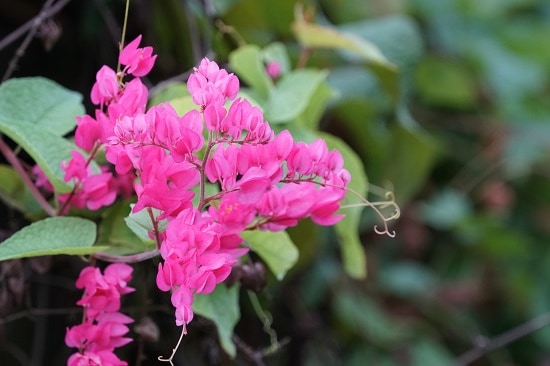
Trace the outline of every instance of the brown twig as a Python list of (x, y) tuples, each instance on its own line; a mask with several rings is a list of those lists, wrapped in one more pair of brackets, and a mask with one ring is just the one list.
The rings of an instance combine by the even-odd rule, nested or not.
[(56, 211), (47, 201), (32, 181), (15, 154), (3, 140), (0, 135), (0, 153), (2, 153), (10, 164), (19, 175), (27, 187), (38, 203), (44, 210), (48, 215), (52, 217), (57, 215)]
[[(23, 36), (28, 30), (32, 28), (35, 21), (36, 17), (31, 19), (22, 25), (14, 31), (5, 37), (0, 41), (0, 51), (14, 42), (19, 38)], [(62, 0), (47, 9), (43, 9), (42, 15), (44, 20), (51, 17), (56, 14), (65, 7), (70, 0)]]
[(503, 333), (492, 339), (486, 340), (481, 344), (459, 356), (453, 363), (454, 366), (466, 366), (487, 354), (493, 351), (503, 347), (538, 330), (550, 325), (550, 312), (547, 312)]
[(0, 50), (13, 42), (27, 32), (27, 35), (15, 53), (2, 79), (3, 82), (8, 79), (16, 68), (18, 60), (23, 56), (31, 41), (34, 36), (43, 22), (57, 13), (67, 5), (72, 0), (60, 0), (55, 4), (53, 4), (54, 0), (47, 0), (38, 15), (24, 24), (13, 32), (0, 41)]

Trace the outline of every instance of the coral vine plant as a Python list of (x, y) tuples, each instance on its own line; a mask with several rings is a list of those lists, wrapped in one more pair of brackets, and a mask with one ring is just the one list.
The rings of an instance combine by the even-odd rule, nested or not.
[[(196, 108), (179, 117), (169, 102), (147, 107), (148, 91), (140, 79), (150, 71), (156, 58), (151, 47), (139, 48), (140, 36), (121, 50), (119, 61), (124, 68), (117, 72), (105, 65), (99, 70), (91, 92), (91, 101), (98, 106), (94, 116), (78, 117), (74, 143), (89, 155), (74, 150), (71, 160), (62, 164), (66, 181), (74, 184), (72, 191), (59, 195), (61, 213), (67, 212), (70, 207), (95, 209), (112, 204), (117, 196), (127, 196), (134, 188), (137, 199), (132, 212), (147, 211), (151, 221), (150, 237), (154, 240), (163, 262), (159, 264), (156, 282), (159, 290), (171, 292), (171, 302), (175, 309), (175, 322), (186, 334), (186, 326), (193, 318), (193, 301), (195, 294), (209, 294), (229, 276), (232, 268), (247, 251), (241, 235), (246, 230), (280, 231), (297, 224), (299, 220), (307, 218), (320, 225), (333, 225), (344, 217), (337, 213), (351, 178), (339, 150), (329, 150), (322, 138), (309, 144), (295, 141), (287, 130), (275, 134), (259, 109), (243, 98), (238, 98), (239, 79), (205, 57), (186, 82)], [(79, 304), (85, 307), (84, 324), (68, 329), (66, 344), (78, 348), (79, 354), (70, 358), (69, 365), (78, 365), (85, 358), (90, 363), (123, 365), (112, 352), (115, 347), (126, 343), (128, 339), (121, 337), (131, 319), (119, 313), (120, 295), (130, 290), (126, 286), (131, 270), (121, 263), (118, 267), (108, 266), (104, 277), (93, 267), (84, 268), (76, 287), (85, 288), (85, 294)], [(105, 158), (114, 168), (94, 162), (101, 151), (105, 151)], [(208, 195), (205, 187), (209, 183), (217, 187), (217, 192)], [(46, 179), (39, 179), (40, 183), (47, 189)], [(117, 278), (118, 272), (124, 272), (124, 276)]]
[[(0, 246), (0, 260), (52, 254), (90, 255), (91, 263), (82, 270), (75, 285), (84, 292), (77, 304), (85, 309), (81, 323), (67, 328), (65, 344), (78, 350), (68, 358), (68, 365), (127, 365), (115, 353), (115, 349), (131, 341), (127, 334), (133, 319), (121, 313), (122, 295), (135, 291), (129, 286), (133, 269), (130, 264), (160, 256), (155, 281), (159, 290), (170, 293), (175, 325), (181, 327), (181, 341), (196, 313), (211, 318), (220, 329), (220, 343), (231, 356), (236, 356), (230, 335), (238, 317), (224, 323), (203, 308), (206, 301), (222, 298), (223, 307), (229, 302), (238, 310), (237, 285), (231, 290), (220, 290), (235, 267), (250, 263), (249, 251), (254, 250), (280, 280), (297, 259), (297, 251), (285, 230), (308, 218), (317, 225), (335, 226), (342, 246), (342, 257), (347, 273), (358, 278), (365, 277), (365, 256), (356, 234), (362, 207), (369, 206), (383, 219), (384, 228), (375, 232), (389, 234), (387, 222), (398, 217), (399, 212), (391, 194), (386, 201), (372, 203), (361, 196), (368, 186), (361, 162), (348, 146), (333, 136), (318, 131), (317, 121), (331, 92), (324, 82), (326, 72), (315, 70), (288, 71), (288, 59), (262, 59), (259, 47), (242, 46), (229, 56), (231, 67), (254, 89), (251, 94), (241, 89), (239, 78), (206, 57), (194, 68), (187, 81), (189, 104), (184, 108), (168, 101), (154, 102), (142, 80), (152, 69), (157, 58), (152, 47), (141, 47), (139, 36), (120, 50), (116, 71), (108, 66), (100, 67), (89, 96), (96, 109), (91, 115), (84, 114), (79, 95), (42, 78), (12, 79), (0, 86), (0, 131), (25, 150), (36, 163), (33, 169), (26, 169), (9, 146), (0, 137), (0, 151), (12, 167), (0, 166), (5, 175), (19, 181), (43, 210), (39, 212), (25, 198), (13, 201), (14, 206), (35, 222), (17, 232)], [(130, 234), (126, 250), (119, 253), (106, 231), (116, 226)], [(74, 143), (62, 137), (74, 128), (75, 117)], [(72, 216), (84, 212), (98, 222)], [(96, 260), (112, 262), (101, 271)], [(168, 358), (158, 358), (172, 364), (177, 345)], [(270, 54), (287, 55), (274, 45)], [(292, 135), (295, 131), (309, 142), (297, 141)], [(34, 116), (25, 113), (32, 99)], [(128, 208), (130, 201), (131, 214), (119, 213), (121, 207)], [(390, 216), (384, 217), (382, 210), (394, 208)], [(306, 103), (297, 103), (293, 95), (303, 97)], [(282, 124), (294, 119), (299, 127)], [(278, 125), (274, 130), (266, 118)], [(347, 208), (345, 221), (341, 208)], [(51, 217), (40, 220), (44, 213)], [(244, 97), (253, 94), (255, 100)]]

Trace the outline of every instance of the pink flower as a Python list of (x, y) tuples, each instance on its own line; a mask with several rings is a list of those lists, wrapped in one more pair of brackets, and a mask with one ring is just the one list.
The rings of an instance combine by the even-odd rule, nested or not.
[(80, 182), (87, 178), (90, 173), (84, 157), (78, 150), (74, 150), (71, 152), (72, 158), (68, 163), (66, 162), (62, 162), (62, 168), (65, 172), (65, 176), (64, 178), (65, 182), (69, 182), (70, 180), (74, 179), (78, 182)]
[(67, 366), (127, 366), (127, 362), (121, 360), (111, 351), (102, 350), (98, 352), (93, 352), (75, 353), (70, 356), (67, 363)]
[(233, 74), (228, 74), (226, 70), (222, 69), (214, 62), (204, 58), (194, 72), (188, 79), (187, 86), (195, 104), (203, 106), (207, 106), (214, 103), (222, 105), (226, 99), (234, 99), (239, 89), (239, 82), (237, 77)]
[(117, 193), (115, 187), (112, 183), (112, 173), (101, 173), (103, 174), (92, 175), (86, 178), (83, 182), (80, 193), (85, 200), (87, 208), (91, 210), (97, 210), (102, 207), (111, 205), (115, 200)]
[(184, 274), (181, 266), (175, 261), (170, 260), (166, 260), (163, 264), (159, 263), (157, 275), (156, 279), (157, 287), (162, 291), (168, 291), (172, 288), (178, 287), (183, 285), (184, 279)]
[(156, 59), (157, 55), (152, 55), (154, 49), (150, 46), (142, 48), (138, 48), (138, 46), (141, 41), (141, 35), (140, 35), (127, 45), (120, 54), (119, 61), (121, 64), (126, 66), (124, 70), (127, 73), (137, 77), (141, 77), (148, 74), (152, 68)]
[(239, 202), (250, 204), (257, 202), (268, 189), (271, 185), (271, 181), (264, 170), (257, 167), (252, 167), (245, 172), (241, 179), (236, 182), (235, 187), (238, 187), (237, 196)]
[(85, 267), (81, 272), (76, 284), (77, 288), (84, 288), (84, 294), (81, 300), (76, 303), (83, 306), (85, 315), (83, 323), (66, 329), (65, 342), (69, 347), (78, 348), (79, 352), (70, 356), (67, 363), (68, 366), (85, 366), (92, 365), (103, 366), (107, 365), (118, 366), (126, 366), (126, 362), (122, 361), (113, 353), (114, 349), (129, 343), (132, 339), (124, 337), (130, 329), (125, 325), (133, 322), (133, 319), (119, 312), (121, 295), (134, 290), (127, 285), (131, 278), (132, 268), (125, 264), (112, 264), (107, 266), (103, 275), (99, 269), (94, 267)]
[(102, 133), (102, 128), (99, 122), (90, 116), (86, 115), (82, 117), (76, 117), (77, 127), (75, 131), (75, 144), (89, 153), (91, 151), (97, 141), (101, 139)]
[(187, 288), (182, 286), (178, 288), (173, 292), (171, 296), (171, 300), (172, 304), (175, 308), (176, 325), (180, 326), (189, 323), (193, 318), (194, 313), (192, 307), (193, 299), (193, 295), (191, 291)]
[(103, 66), (96, 74), (96, 81), (92, 87), (91, 96), (91, 101), (96, 105), (102, 105), (109, 104), (116, 97), (119, 92), (120, 87), (118, 83), (115, 71), (107, 66)]
[(108, 106), (108, 114), (113, 123), (125, 116), (134, 116), (139, 113), (145, 113), (148, 96), (148, 91), (139, 78), (134, 78), (126, 84), (123, 91), (116, 101), (115, 101)]
[(253, 222), (256, 212), (253, 205), (249, 205), (242, 202), (237, 198), (237, 193), (229, 193), (224, 195), (218, 207), (212, 206), (209, 207), (209, 213), (217, 222), (223, 225), (224, 233), (228, 234), (239, 233), (245, 230), (248, 225)]

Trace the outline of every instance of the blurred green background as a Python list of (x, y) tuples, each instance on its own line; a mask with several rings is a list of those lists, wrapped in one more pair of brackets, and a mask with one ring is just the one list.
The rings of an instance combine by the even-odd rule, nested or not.
[[(303, 51), (292, 31), (297, 1), (219, 0), (215, 1), (132, 0), (127, 39), (141, 33), (159, 55), (157, 65), (147, 81), (151, 87), (170, 78), (185, 81), (185, 74), (205, 55), (227, 64), (228, 54), (240, 45), (282, 42), (289, 50), (293, 66), (299, 63), (329, 71), (328, 82), (338, 95), (330, 100), (321, 121), (321, 128), (344, 139), (361, 157), (370, 183), (394, 191), (403, 215), (391, 228), (397, 232), (395, 239), (373, 233), (376, 215), (365, 209), (360, 234), (368, 259), (368, 278), (354, 281), (344, 272), (332, 230), (304, 225), (290, 231), (300, 249), (300, 261), (281, 283), (270, 277), (267, 288), (257, 295), (263, 307), (271, 312), (273, 330), (285, 344), (275, 352), (253, 359), (272, 343), (245, 292), (241, 298), (242, 318), (236, 329), (241, 351), (236, 361), (230, 361), (219, 348), (210, 322), (194, 320), (179, 356), (177, 365), (257, 364), (278, 365), (518, 365), (550, 365), (550, 315), (550, 2), (542, 0), (321, 0), (303, 2), (312, 21), (372, 42), (399, 69), (396, 85), (389, 85), (385, 76), (349, 53), (332, 50)], [(71, 1), (22, 55), (13, 77), (43, 75), (87, 96), (98, 68), (105, 63), (114, 66), (125, 1), (105, 0)], [(34, 263), (24, 260), (16, 277), (25, 279), (25, 292), (3, 291), (14, 298), (0, 301), (2, 335), (0, 353), (1, 364), (62, 364), (69, 351), (63, 345), (64, 324), (78, 318), (74, 311), (12, 319), (8, 315), (31, 307), (58, 308), (73, 306), (79, 294), (70, 287), (79, 265), (70, 258), (55, 258), (46, 274), (38, 275)], [(137, 342), (125, 350), (130, 356), (140, 344), (148, 356), (140, 365), (157, 365), (156, 356), (168, 353), (177, 339), (166, 299), (155, 293), (152, 285), (127, 306), (150, 305), (148, 313), (161, 328), (162, 340), (156, 343)], [(0, 3), (0, 40), (39, 12), (42, 1), (20, 0)], [(531, 320), (524, 337), (487, 353), (471, 363), (461, 354), (473, 349), (481, 350), (491, 340), (514, 328)], [(2, 74), (20, 44), (21, 38), (0, 50), (0, 70)], [(144, 264), (136, 269), (138, 278), (154, 285), (154, 264)], [(5, 210), (4, 232), (17, 227), (17, 217)], [(384, 200), (371, 188), (371, 200)]]

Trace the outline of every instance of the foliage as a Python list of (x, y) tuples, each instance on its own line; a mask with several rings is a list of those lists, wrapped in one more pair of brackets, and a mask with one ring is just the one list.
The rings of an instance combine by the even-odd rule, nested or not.
[[(273, 236), (251, 234), (252, 261), (263, 260), (273, 275), (258, 296), (263, 307), (271, 312), (262, 316), (237, 287), (219, 287), (214, 296), (199, 299), (195, 311), (215, 324), (205, 321), (189, 326), (189, 337), (183, 341), (181, 358), (192, 364), (220, 364), (232, 362), (218, 351), (218, 346), (239, 361), (257, 362), (259, 354), (268, 364), (425, 365), (467, 364), (466, 351), (479, 351), (479, 365), (524, 364), (542, 365), (549, 360), (550, 331), (538, 322), (523, 339), (485, 352), (476, 340), (488, 341), (504, 332), (550, 311), (548, 224), (550, 189), (547, 174), (550, 108), (548, 90), (550, 29), (547, 23), (548, 5), (542, 1), (399, 0), (345, 1), (317, 0), (297, 7), (295, 1), (270, 2), (245, 0), (207, 2), (213, 9), (202, 8), (202, 2), (153, 2), (148, 10), (153, 16), (141, 24), (137, 18), (146, 5), (131, 3), (129, 32), (144, 33), (151, 44), (158, 44), (159, 66), (150, 77), (153, 85), (194, 66), (197, 58), (210, 52), (240, 77), (245, 85), (241, 93), (262, 109), (275, 130), (289, 129), (301, 141), (326, 140), (330, 148), (341, 149), (353, 178), (350, 186), (362, 196), (368, 192), (386, 218), (393, 216), (385, 192), (392, 191), (404, 214), (387, 232), (396, 231), (396, 238), (374, 235), (372, 227), (384, 228), (372, 211), (350, 206), (344, 212), (348, 216), (334, 230), (316, 227), (308, 222)], [(20, 146), (28, 163), (37, 162), (60, 194), (71, 189), (64, 181), (59, 162), (69, 159), (73, 141), (66, 135), (88, 102), (88, 91), (101, 64), (113, 64), (118, 50), (97, 42), (107, 39), (99, 10), (81, 5), (83, 10), (61, 37), (80, 37), (88, 56), (95, 49), (105, 50), (94, 56), (96, 65), (74, 65), (75, 50), (58, 43), (58, 61), (52, 71), (23, 64), (16, 77), (38, 74), (51, 78), (13, 78), (0, 85), (0, 130), (11, 146)], [(0, 245), (0, 255), (39, 226), (47, 245), (35, 240), (37, 248), (18, 247), (16, 257), (60, 244), (84, 246), (74, 251), (59, 248), (57, 253), (86, 255), (97, 249), (81, 236), (82, 243), (70, 240), (63, 226), (42, 225), (45, 214), (32, 199), (32, 194), (8, 162), (0, 167), (0, 196), (5, 214), (2, 232), (15, 231), (36, 220)], [(147, 218), (129, 215), (130, 202), (122, 202), (98, 213), (70, 212), (87, 219), (61, 218), (98, 226), (98, 244), (111, 255), (131, 255), (152, 249)], [(158, 354), (168, 354), (178, 337), (170, 332), (170, 316), (152, 311), (151, 304), (168, 304), (144, 282), (132, 285), (148, 294), (133, 296), (128, 305), (148, 303), (138, 311), (153, 316), (165, 339), (145, 351), (154, 360)], [(179, 79), (175, 82), (159, 84), (150, 104), (169, 100), (180, 114), (189, 109), (192, 100)], [(16, 332), (19, 321), (7, 324), (6, 334), (31, 354), (29, 341)], [(50, 337), (43, 359), (64, 352), (61, 338)], [(155, 269), (148, 261), (136, 266), (137, 275), (150, 281)], [(264, 68), (272, 60), (281, 64), (281, 77), (272, 80)], [(55, 265), (53, 271), (74, 280), (75, 272)], [(345, 204), (360, 203), (358, 196), (348, 193)], [(3, 347), (0, 357), (15, 358)], [(10, 48), (0, 53), (7, 64)], [(3, 294), (14, 294), (2, 281)], [(75, 296), (74, 292), (51, 289), (57, 293)], [(120, 14), (119, 4), (112, 4), (110, 10)], [(30, 48), (28, 59), (42, 51)], [(41, 307), (63, 306), (51, 301)], [(22, 305), (13, 300), (11, 312)], [(129, 357), (139, 351), (127, 347)]]

